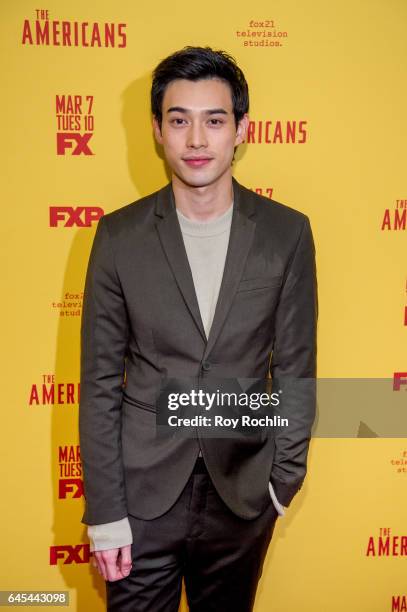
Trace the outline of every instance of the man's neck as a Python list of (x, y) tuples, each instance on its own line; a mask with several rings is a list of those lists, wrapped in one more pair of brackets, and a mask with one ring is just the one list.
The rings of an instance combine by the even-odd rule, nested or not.
[(219, 180), (212, 184), (201, 187), (194, 187), (186, 184), (173, 174), (172, 177), (172, 185), (175, 199), (176, 207), (184, 216), (197, 221), (208, 221), (212, 220), (226, 212), (229, 208), (233, 199), (233, 194), (232, 177), (231, 173), (225, 173)]

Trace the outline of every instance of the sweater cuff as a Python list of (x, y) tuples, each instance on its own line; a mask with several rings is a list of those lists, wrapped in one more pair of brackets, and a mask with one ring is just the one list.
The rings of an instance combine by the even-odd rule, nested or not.
[(132, 533), (128, 517), (124, 518), (113, 522), (102, 524), (92, 525), (88, 525), (87, 533), (90, 540), (90, 552), (119, 548), (133, 543)]
[(285, 508), (279, 502), (276, 495), (272, 484), (270, 480), (269, 482), (269, 492), (274, 505), (277, 511), (280, 516), (284, 516), (285, 512)]

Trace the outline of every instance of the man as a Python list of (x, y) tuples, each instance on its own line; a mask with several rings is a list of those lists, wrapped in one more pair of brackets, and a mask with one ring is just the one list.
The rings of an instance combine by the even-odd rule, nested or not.
[(251, 192), (231, 177), (234, 152), (247, 136), (249, 100), (244, 74), (228, 54), (208, 48), (187, 47), (163, 60), (154, 71), (151, 95), (154, 133), (171, 171), (171, 182), (159, 191), (103, 216), (98, 225), (87, 270), (82, 323), (80, 434), (86, 504), (82, 522), (87, 524), (96, 566), (106, 581), (108, 611), (177, 611), (184, 577), (190, 611), (251, 611), (265, 556), (278, 515), (282, 515), (304, 481), (310, 433), (315, 414), (314, 394), (295, 389), (285, 407), (289, 427), (270, 428), (252, 437), (205, 437), (199, 426), (194, 436), (155, 435), (158, 398), (167, 380), (266, 379), (270, 371), (276, 381), (315, 379), (316, 356), (317, 292), (314, 245), (308, 216)]

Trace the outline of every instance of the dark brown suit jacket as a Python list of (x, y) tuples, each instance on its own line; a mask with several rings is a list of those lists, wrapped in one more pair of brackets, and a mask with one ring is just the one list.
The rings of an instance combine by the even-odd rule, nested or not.
[(156, 518), (170, 508), (181, 492), (190, 474), (200, 446), (211, 477), (219, 494), (234, 513), (246, 519), (256, 518), (271, 502), (268, 485), (270, 479), (280, 503), (288, 506), (304, 480), (311, 429), (315, 415), (315, 394), (311, 391), (293, 393), (284, 410), (290, 421), (289, 427), (274, 430), (270, 427), (265, 435), (235, 439), (197, 438), (175, 437), (166, 439), (155, 435), (157, 398), (164, 381), (172, 377), (229, 377), (266, 378), (270, 370), (273, 378), (314, 379), (316, 375), (316, 334), (318, 307), (314, 243), (308, 217), (300, 212), (250, 191), (233, 179), (234, 201), (230, 236), (223, 278), (209, 338), (205, 335), (191, 273), (177, 216), (171, 183), (159, 191), (110, 213), (100, 219), (91, 252), (86, 277), (81, 334), (81, 391), (79, 424), (86, 507), (82, 522), (86, 524), (101, 524), (121, 519), (129, 514), (146, 519)]

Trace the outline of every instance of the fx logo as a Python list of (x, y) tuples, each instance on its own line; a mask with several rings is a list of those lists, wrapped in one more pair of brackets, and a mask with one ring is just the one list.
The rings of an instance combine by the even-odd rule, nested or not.
[(59, 482), (59, 493), (58, 495), (59, 499), (65, 499), (69, 496), (70, 498), (74, 499), (82, 497), (84, 493), (83, 488), (83, 481), (80, 479), (60, 479)]
[(393, 382), (393, 390), (396, 391), (400, 391), (401, 387), (401, 385), (407, 385), (407, 372), (396, 372), (394, 373)]
[(91, 554), (89, 544), (80, 544), (76, 545), (68, 545), (50, 546), (50, 565), (57, 565), (59, 560), (63, 560), (63, 564), (78, 564), (89, 563)]
[(65, 227), (71, 227), (75, 226), (80, 227), (90, 227), (92, 223), (98, 221), (100, 217), (102, 217), (104, 213), (103, 209), (99, 207), (50, 207), (50, 227), (56, 227), (61, 224)]
[[(93, 155), (92, 151), (88, 145), (88, 143), (93, 134), (91, 133), (85, 133), (82, 135), (76, 132), (68, 133), (70, 132), (57, 132), (57, 155), (65, 155), (66, 149), (72, 149), (72, 155)], [(74, 144), (77, 145), (73, 148)]]

